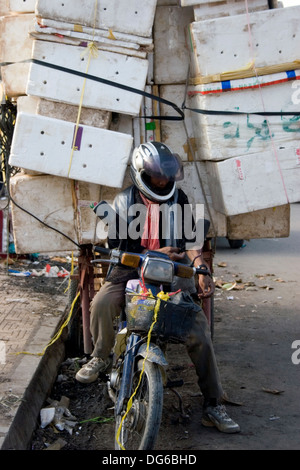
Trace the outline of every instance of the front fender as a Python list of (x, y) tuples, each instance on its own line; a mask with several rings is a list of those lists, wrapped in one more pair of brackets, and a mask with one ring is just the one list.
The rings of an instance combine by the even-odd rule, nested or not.
[(167, 366), (168, 364), (164, 355), (160, 348), (156, 345), (152, 343), (149, 344), (149, 349), (146, 343), (143, 343), (139, 348), (137, 354), (145, 358), (151, 362), (155, 363), (161, 366)]

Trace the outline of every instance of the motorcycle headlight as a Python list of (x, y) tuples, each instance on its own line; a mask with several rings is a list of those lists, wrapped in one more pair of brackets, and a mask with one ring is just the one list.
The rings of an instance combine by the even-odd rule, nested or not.
[(174, 275), (174, 267), (173, 262), (169, 260), (149, 257), (145, 261), (143, 265), (143, 271), (144, 279), (147, 280), (158, 283), (172, 283)]

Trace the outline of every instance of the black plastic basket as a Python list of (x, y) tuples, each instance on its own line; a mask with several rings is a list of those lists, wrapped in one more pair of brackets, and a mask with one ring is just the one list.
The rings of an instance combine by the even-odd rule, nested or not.
[(126, 294), (126, 309), (127, 327), (129, 331), (133, 331), (141, 333), (147, 333), (154, 321), (154, 313), (155, 307), (158, 301), (160, 302), (157, 320), (153, 325), (152, 333), (165, 340), (182, 341), (188, 336), (193, 327), (197, 313), (201, 310), (200, 306), (194, 303), (190, 295), (185, 292), (180, 292), (172, 295), (168, 301), (156, 298), (144, 297), (140, 294)]

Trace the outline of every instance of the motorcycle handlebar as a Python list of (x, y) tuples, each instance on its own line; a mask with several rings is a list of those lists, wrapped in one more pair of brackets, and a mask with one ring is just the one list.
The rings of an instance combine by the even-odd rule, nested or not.
[(109, 255), (111, 251), (110, 249), (100, 246), (94, 246), (94, 251), (100, 253)]
[[(94, 246), (94, 251), (100, 253), (111, 256), (111, 259), (98, 259), (92, 260), (92, 263), (99, 263), (104, 262), (108, 263), (121, 264), (134, 268), (138, 268), (141, 264), (145, 258), (147, 254), (128, 253), (117, 250), (112, 250), (104, 247), (98, 246)], [(203, 264), (195, 268), (195, 267), (176, 262), (173, 262), (176, 276), (184, 278), (191, 278), (194, 274), (203, 275), (211, 275), (209, 268)], [(160, 257), (163, 258), (170, 258), (166, 255), (161, 254)], [(155, 256), (155, 251), (151, 254)]]

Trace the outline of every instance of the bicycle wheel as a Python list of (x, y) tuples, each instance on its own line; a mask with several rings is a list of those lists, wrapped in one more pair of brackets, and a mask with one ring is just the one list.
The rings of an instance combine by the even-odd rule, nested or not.
[(132, 386), (132, 394), (136, 391), (132, 401), (132, 405), (122, 423), (125, 410), (121, 414), (116, 416), (115, 440), (115, 449), (120, 450), (149, 450), (153, 449), (159, 430), (161, 420), (163, 403), (163, 386), (161, 373), (158, 364), (145, 361), (144, 369), (139, 386), (138, 385), (143, 364), (143, 360), (139, 360), (133, 377)]

